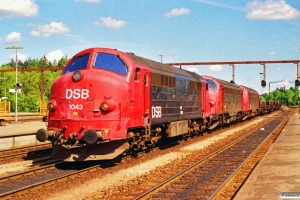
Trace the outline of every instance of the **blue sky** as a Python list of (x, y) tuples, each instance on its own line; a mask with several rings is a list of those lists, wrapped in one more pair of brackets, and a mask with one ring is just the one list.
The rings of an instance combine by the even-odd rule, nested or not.
[[(15, 50), (6, 50), (6, 46), (20, 45), (24, 48), (18, 51), (18, 58), (22, 60), (42, 58), (45, 54), (49, 60), (60, 59), (63, 55), (70, 57), (81, 50), (91, 47), (103, 47), (114, 48), (127, 52), (133, 52), (137, 55), (157, 61), (161, 60), (165, 63), (174, 62), (235, 61), (268, 60), (300, 60), (300, 5), (299, 0), (233, 0), (229, 1), (219, 0), (174, 0), (170, 1), (152, 0), (67, 0), (59, 1), (39, 0), (0, 0), (0, 64), (9, 63), (11, 58), (15, 59)], [(292, 87), (297, 75), (297, 66), (293, 64), (276, 64), (267, 66), (266, 82), (285, 80), (283, 82), (271, 84), (271, 91), (281, 86)], [(255, 89), (260, 93), (267, 91), (268, 87), (262, 89), (260, 85), (261, 77), (259, 73), (263, 71), (263, 65), (235, 65), (235, 82)], [(220, 66), (189, 66), (185, 68), (203, 75), (209, 75), (228, 81), (232, 79), (232, 68), (228, 65)]]

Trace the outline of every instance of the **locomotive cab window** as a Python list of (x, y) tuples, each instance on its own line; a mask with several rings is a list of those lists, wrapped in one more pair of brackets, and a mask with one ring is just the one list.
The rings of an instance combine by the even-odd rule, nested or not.
[(134, 80), (135, 82), (139, 82), (140, 80), (140, 68), (136, 68), (135, 73)]
[(214, 81), (209, 79), (205, 79), (207, 82), (209, 88), (217, 90), (217, 85)]
[(64, 69), (63, 74), (64, 74), (78, 70), (80, 70), (86, 68), (87, 66), (90, 54), (83, 54), (85, 55), (81, 55), (74, 58)]
[(125, 76), (127, 75), (128, 69), (126, 65), (123, 60), (121, 60), (119, 56), (105, 53), (97, 53), (96, 58), (94, 63), (94, 67), (96, 68), (108, 70), (119, 74)]
[(144, 74), (144, 85), (147, 86), (148, 86), (148, 74)]

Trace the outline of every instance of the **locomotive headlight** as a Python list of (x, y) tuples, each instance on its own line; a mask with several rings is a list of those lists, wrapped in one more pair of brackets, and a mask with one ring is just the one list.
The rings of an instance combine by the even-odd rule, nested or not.
[(83, 75), (80, 71), (76, 71), (73, 73), (73, 77), (72, 77), (74, 81), (78, 82), (79, 81), (82, 79)]
[(114, 111), (117, 107), (117, 103), (114, 101), (110, 99), (111, 100), (107, 100), (103, 102), (102, 103), (100, 106), (101, 111), (106, 112), (104, 113), (108, 113)]
[(56, 106), (56, 102), (52, 100), (53, 101), (50, 101), (47, 105), (47, 109), (50, 111), (54, 111)]
[(101, 104), (101, 110), (104, 111), (108, 111), (109, 110), (109, 106), (108, 103), (105, 102)]

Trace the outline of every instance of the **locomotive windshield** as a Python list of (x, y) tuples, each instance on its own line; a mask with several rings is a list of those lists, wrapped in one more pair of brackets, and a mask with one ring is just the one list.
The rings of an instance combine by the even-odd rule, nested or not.
[(127, 75), (128, 69), (125, 63), (121, 60), (119, 56), (114, 55), (106, 53), (98, 53), (95, 60), (94, 67), (97, 68), (105, 69), (119, 74), (125, 76)]
[(78, 70), (79, 70), (83, 69), (87, 67), (87, 65), (89, 58), (90, 54), (83, 54), (85, 55), (81, 55), (74, 58), (65, 68), (63, 72), (63, 74), (64, 74)]
[(205, 79), (207, 82), (209, 88), (217, 90), (217, 85), (214, 81), (209, 79)]
[(244, 87), (243, 90), (243, 94), (246, 94), (246, 91)]

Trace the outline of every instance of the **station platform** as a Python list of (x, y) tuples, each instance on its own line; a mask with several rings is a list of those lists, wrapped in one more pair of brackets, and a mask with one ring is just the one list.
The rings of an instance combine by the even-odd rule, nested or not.
[(300, 199), (300, 155), (299, 157), (300, 149), (300, 120), (298, 114), (294, 114), (271, 147), (256, 167), (240, 190), (236, 195), (234, 199), (239, 200), (245, 199), (246, 200), (269, 199)]
[(35, 121), (27, 121), (21, 122), (23, 121), (17, 121), (20, 123), (6, 123), (8, 124), (4, 126), (0, 126), (0, 138), (3, 137), (16, 135), (29, 134), (34, 134), (36, 133), (38, 129), (42, 128), (46, 129), (46, 122), (43, 122), (42, 120), (39, 120)]
[(18, 113), (18, 119), (19, 120), (15, 121), (15, 113), (0, 113), (0, 119), (5, 119), (7, 123), (6, 124), (5, 126), (0, 126), (0, 137), (4, 137), (8, 136), (17, 135), (27, 134), (36, 133), (38, 129), (43, 128), (47, 129), (46, 128), (46, 122), (43, 122), (42, 118), (43, 116), (39, 113), (22, 112)]
[(36, 138), (36, 133), (38, 129), (42, 128), (46, 129), (47, 127), (47, 122), (43, 122), (42, 120), (38, 120), (34, 121), (30, 120), (31, 121), (18, 121), (18, 123), (8, 123), (4, 126), (0, 126), (0, 150), (23, 147), (24, 146), (30, 146), (34, 145), (41, 144)]
[[(38, 119), (42, 120), (44, 116), (39, 113), (23, 112), (19, 112), (18, 111), (17, 116), (18, 121), (27, 120)], [(16, 117), (15, 113), (16, 114), (15, 112), (11, 112), (9, 113), (0, 113), (0, 119), (5, 119), (7, 121), (11, 121), (11, 122), (15, 121), (15, 115)]]

